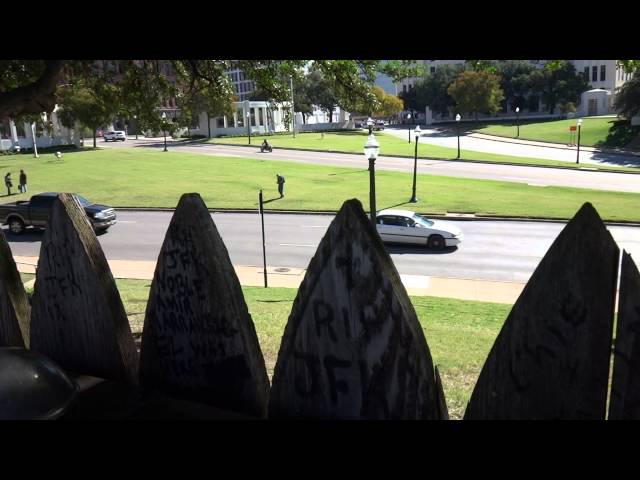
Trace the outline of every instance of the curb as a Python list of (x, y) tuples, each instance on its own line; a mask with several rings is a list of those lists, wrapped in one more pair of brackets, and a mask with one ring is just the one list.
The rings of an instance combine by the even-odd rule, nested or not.
[[(553, 148), (571, 151), (576, 151), (572, 148), (569, 148), (558, 142), (544, 142), (533, 140), (521, 139), (527, 141), (540, 143), (545, 145), (534, 145), (517, 141), (509, 137), (505, 137), (497, 135), (492, 135), (480, 133), (472, 133), (467, 135), (470, 137), (505, 143), (509, 143), (530, 146), (537, 146), (547, 148)], [(626, 150), (604, 149), (597, 149), (596, 147), (584, 146), (581, 145), (581, 149), (595, 153), (602, 153), (616, 155), (626, 155), (640, 157), (640, 153)]]
[[(418, 157), (418, 160), (430, 160), (451, 162), (472, 163), (479, 163), (489, 165), (503, 165), (523, 167), (546, 168), (550, 168), (590, 172), (601, 173), (612, 173), (623, 174), (640, 175), (640, 168), (638, 172), (630, 171), (626, 171), (612, 170), (595, 166), (591, 167), (580, 167), (557, 165), (546, 165), (526, 164), (500, 161), (490, 162), (484, 160), (464, 159), (449, 159), (430, 157)], [(278, 150), (286, 150), (322, 153), (332, 153), (354, 155), (358, 153), (335, 150), (317, 150), (297, 148), (282, 148), (278, 147)], [(249, 145), (239, 144), (216, 143), (208, 142), (207, 145), (227, 146), (236, 147), (249, 147)], [(401, 158), (414, 159), (414, 156), (400, 155), (381, 155), (381, 157), (394, 158)]]
[[(451, 212), (450, 216), (437, 213), (422, 212), (418, 212), (420, 215), (435, 219), (444, 220), (469, 221), (500, 221), (554, 223), (566, 223), (571, 219), (559, 218), (521, 217), (478, 215), (471, 213), (457, 213)], [(269, 210), (265, 209), (265, 213), (275, 214), (300, 215), (318, 215), (335, 216), (338, 211), (314, 211), (292, 210)], [(125, 211), (174, 212), (176, 208), (154, 207), (113, 207), (119, 210)], [(209, 213), (224, 213), (255, 214), (259, 213), (257, 208), (253, 209), (213, 208), (208, 208)], [(610, 221), (603, 221), (604, 225), (615, 226), (619, 226), (640, 227), (640, 222)]]

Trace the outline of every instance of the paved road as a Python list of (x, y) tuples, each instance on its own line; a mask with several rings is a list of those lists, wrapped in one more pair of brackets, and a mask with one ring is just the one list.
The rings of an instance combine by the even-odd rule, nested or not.
[[(460, 145), (463, 150), (491, 153), (514, 156), (563, 161), (570, 163), (575, 163), (577, 154), (575, 149), (566, 149), (513, 143), (461, 135), (460, 140)], [(617, 166), (640, 166), (640, 156), (585, 151), (581, 149), (579, 161), (583, 164), (591, 164)], [(457, 135), (433, 129), (424, 129), (419, 140), (422, 143), (452, 148), (457, 148)], [(384, 130), (387, 133), (407, 140), (407, 129), (400, 129), (391, 128)]]
[[(481, 221), (456, 221), (465, 234), (464, 242), (459, 248), (437, 253), (418, 247), (387, 246), (393, 260), (400, 274), (432, 276), (436, 277), (525, 283), (565, 224), (558, 223)], [(299, 215), (265, 214), (267, 249), (267, 263), (271, 266), (306, 268), (333, 217), (328, 215)], [(134, 212), (122, 211), (118, 213), (119, 223), (98, 238), (109, 260), (156, 260), (172, 215), (172, 212)], [(260, 218), (258, 214), (241, 214), (217, 213), (212, 216), (228, 249), (233, 265), (262, 265)], [(4, 230), (14, 255), (38, 256), (43, 233), (27, 233), (21, 236), (15, 236)], [(628, 250), (637, 262), (640, 257), (640, 228), (628, 227), (608, 227), (620, 247)]]
[[(563, 186), (593, 189), (640, 193), (640, 175), (620, 174), (614, 173), (533, 167), (461, 162), (441, 160), (418, 160), (418, 173), (423, 174), (456, 177), (486, 179), (523, 183), (538, 186)], [(338, 154), (319, 152), (276, 149), (273, 153), (259, 153), (259, 146), (243, 147), (205, 144), (197, 143), (187, 145), (171, 142), (168, 147), (170, 151), (175, 151), (217, 156), (247, 158), (258, 158), (262, 160), (276, 160), (359, 168), (366, 168), (364, 156), (357, 154)], [(381, 156), (376, 161), (376, 169), (413, 173), (413, 159)], [(129, 139), (125, 142), (103, 142), (99, 145), (111, 148), (148, 148), (161, 149), (163, 145), (162, 141), (144, 140), (137, 141)]]

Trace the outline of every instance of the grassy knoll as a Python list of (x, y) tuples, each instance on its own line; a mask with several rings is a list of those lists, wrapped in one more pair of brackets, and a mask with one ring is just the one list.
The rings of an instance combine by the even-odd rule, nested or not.
[[(12, 171), (16, 174), (23, 167), (29, 175), (29, 193), (1, 197), (2, 203), (30, 198), (32, 194), (45, 191), (61, 191), (76, 192), (94, 201), (116, 206), (157, 207), (175, 207), (181, 195), (186, 192), (199, 192), (210, 208), (257, 208), (258, 190), (263, 187), (268, 209), (337, 211), (346, 199), (359, 197), (366, 209), (369, 202), (369, 172), (364, 168), (358, 169), (254, 159), (218, 157), (173, 152), (110, 149), (65, 154), (61, 163), (51, 154), (35, 159), (28, 156), (15, 155), (0, 159), (1, 171)], [(411, 192), (412, 174), (377, 170), (376, 177), (377, 208), (381, 209), (403, 205), (422, 213), (473, 212), (479, 214), (557, 218), (571, 218), (585, 201), (593, 203), (603, 218), (609, 220), (640, 221), (640, 194), (557, 187), (531, 186), (519, 183), (423, 175), (419, 175), (417, 183), (418, 204), (407, 204)], [(286, 177), (286, 198), (278, 199), (275, 176), (278, 171)]]
[[(349, 131), (347, 132), (324, 133), (324, 137), (319, 133), (307, 133), (297, 134), (295, 138), (291, 135), (276, 135), (268, 137), (268, 141), (277, 148), (295, 148), (322, 151), (337, 151), (353, 153), (362, 153), (367, 136), (367, 131)], [(512, 156), (472, 151), (461, 149), (461, 159), (488, 162), (497, 162), (530, 165), (556, 166), (575, 167), (573, 163), (564, 161)], [(381, 146), (380, 155), (407, 155), (413, 157), (415, 149), (415, 142), (410, 143), (405, 139), (381, 132), (376, 132), (376, 136)], [(447, 159), (456, 159), (458, 149), (420, 143), (417, 154), (422, 158)], [(247, 145), (248, 141), (246, 137), (227, 137), (215, 138), (208, 141), (210, 143)], [(638, 171), (638, 168), (629, 167), (601, 166), (589, 164), (590, 167), (608, 170)], [(252, 144), (257, 148), (264, 137), (252, 136)]]
[[(614, 117), (584, 117), (581, 129), (581, 136), (580, 143), (585, 146), (600, 147), (620, 148), (633, 139), (640, 131), (640, 127), (631, 127), (627, 120), (619, 120)], [(565, 120), (543, 121), (521, 121), (520, 126), (520, 139), (541, 141), (565, 144), (569, 143), (569, 127), (577, 125), (577, 119), (567, 119)], [(480, 133), (515, 138), (517, 133), (516, 121), (496, 124), (485, 124), (474, 130)]]

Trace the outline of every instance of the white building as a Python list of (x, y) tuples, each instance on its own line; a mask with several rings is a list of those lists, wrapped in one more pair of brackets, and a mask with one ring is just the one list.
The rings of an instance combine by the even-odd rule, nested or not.
[(284, 103), (273, 106), (269, 101), (250, 101), (246, 100), (242, 102), (234, 102), (234, 114), (230, 116), (210, 117), (204, 112), (199, 115), (198, 128), (190, 129), (191, 133), (214, 137), (224, 135), (246, 135), (250, 130), (252, 134), (257, 134), (281, 132), (287, 130), (284, 120), (285, 116), (284, 110), (290, 107), (290, 103)]
[(80, 132), (62, 126), (57, 118), (56, 112), (57, 106), (49, 119), (45, 113), (43, 118), (46, 123), (50, 121), (51, 130), (43, 129), (38, 125), (33, 125), (23, 122), (16, 122), (8, 118), (0, 119), (0, 150), (13, 150), (18, 146), (23, 150), (32, 150), (34, 145), (34, 139), (36, 147), (41, 148), (69, 145), (80, 146)]

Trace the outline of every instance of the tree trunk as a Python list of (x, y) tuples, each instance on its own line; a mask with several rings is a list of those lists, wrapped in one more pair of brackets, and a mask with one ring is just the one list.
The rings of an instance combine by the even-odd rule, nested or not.
[(95, 129), (93, 129), (93, 148), (97, 148), (96, 141), (96, 136), (97, 130)]
[(331, 109), (329, 109), (329, 123), (332, 123), (333, 108)]
[(210, 116), (208, 111), (207, 113), (207, 120), (208, 134), (208, 138), (211, 138), (210, 119)]

